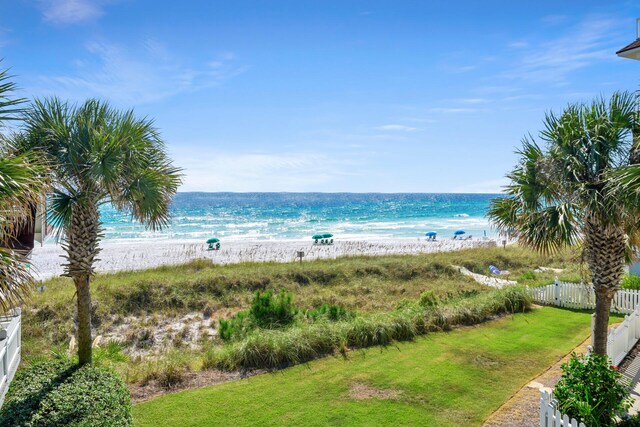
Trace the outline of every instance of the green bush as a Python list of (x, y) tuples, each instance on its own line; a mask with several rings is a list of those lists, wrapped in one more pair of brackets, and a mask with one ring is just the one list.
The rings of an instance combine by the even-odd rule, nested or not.
[(426, 291), (421, 294), (418, 302), (420, 306), (425, 307), (430, 307), (437, 306), (438, 304), (438, 299), (436, 295), (435, 295), (433, 291)]
[(72, 426), (132, 426), (131, 403), (129, 392), (121, 379), (109, 370), (86, 366), (81, 368), (67, 360), (55, 360), (32, 365), (26, 369), (18, 371), (10, 387), (0, 413), (0, 426), (43, 427)]
[(326, 320), (334, 322), (340, 320), (346, 320), (354, 317), (355, 314), (346, 310), (343, 306), (335, 304), (323, 304), (318, 307), (314, 309), (310, 310), (305, 313), (305, 317), (313, 321)]
[(214, 368), (226, 370), (272, 368), (276, 368), (305, 362), (324, 355), (338, 352), (344, 354), (346, 350), (381, 345), (388, 345), (395, 341), (409, 340), (432, 331), (446, 330), (458, 325), (472, 325), (501, 314), (525, 310), (531, 304), (530, 296), (524, 288), (512, 286), (434, 307), (423, 307), (418, 304), (408, 305), (394, 312), (374, 315), (360, 315), (351, 319), (332, 322), (300, 323), (285, 329), (256, 329), (250, 332), (242, 339), (227, 344), (220, 348), (214, 348), (206, 352), (203, 364), (205, 368)]
[(632, 275), (633, 274), (628, 274), (623, 277), (621, 281), (621, 288), (626, 289), (640, 290), (640, 276)]
[(629, 390), (621, 382), (621, 373), (609, 366), (608, 358), (604, 356), (593, 354), (585, 358), (579, 357), (574, 353), (568, 363), (562, 365), (563, 374), (555, 389), (554, 394), (558, 401), (558, 408), (560, 412), (584, 423), (589, 426), (609, 426), (614, 425), (615, 418), (629, 408), (630, 404)]
[(226, 341), (236, 338), (244, 337), (246, 333), (256, 327), (268, 329), (272, 329), (290, 325), (294, 320), (298, 310), (292, 303), (292, 293), (282, 290), (276, 297), (271, 290), (264, 292), (256, 291), (249, 311), (240, 311), (231, 319), (227, 320), (221, 319), (219, 322), (219, 334), (220, 338)]
[(251, 317), (259, 327), (266, 328), (275, 328), (287, 325), (293, 322), (297, 310), (292, 303), (292, 294), (283, 289), (275, 298), (272, 291), (263, 292), (256, 291), (249, 313)]
[(240, 338), (245, 336), (247, 332), (251, 330), (255, 327), (253, 322), (249, 315), (249, 313), (245, 311), (240, 311), (232, 318), (228, 320), (220, 319), (219, 322), (219, 335), (222, 340), (227, 341), (231, 340), (233, 338)]

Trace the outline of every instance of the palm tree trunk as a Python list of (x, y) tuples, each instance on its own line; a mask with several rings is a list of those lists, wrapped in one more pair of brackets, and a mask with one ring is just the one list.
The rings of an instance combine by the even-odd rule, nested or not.
[(65, 266), (65, 275), (73, 278), (77, 294), (77, 337), (79, 361), (80, 365), (92, 363), (91, 314), (90, 279), (94, 271), (94, 263), (99, 252), (98, 241), (100, 234), (100, 227), (99, 214), (95, 203), (86, 203), (88, 204), (74, 206), (70, 226), (65, 230), (67, 235), (63, 247), (67, 253), (66, 257), (68, 262)]
[(609, 317), (612, 300), (619, 287), (620, 279), (622, 275), (625, 261), (625, 254), (626, 238), (622, 227), (609, 224), (605, 221), (600, 220), (590, 214), (585, 222), (584, 253), (592, 274), (592, 279), (596, 297), (596, 307), (594, 329), (594, 353), (602, 355), (607, 355), (607, 341)]
[(596, 301), (595, 318), (593, 334), (594, 353), (602, 355), (607, 355), (608, 326), (612, 298), (605, 292), (596, 292)]
[(86, 364), (91, 365), (92, 361), (91, 315), (90, 279), (88, 275), (77, 275), (73, 277), (77, 295), (77, 338), (79, 363), (81, 366)]

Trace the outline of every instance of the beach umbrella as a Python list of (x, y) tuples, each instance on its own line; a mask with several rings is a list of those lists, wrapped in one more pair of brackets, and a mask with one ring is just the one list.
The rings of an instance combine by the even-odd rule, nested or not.
[(312, 236), (312, 239), (316, 240), (319, 239), (323, 239), (324, 237), (324, 235), (322, 234), (316, 234)]
[(329, 238), (333, 237), (333, 234), (329, 233), (325, 233), (321, 236), (323, 236), (323, 238)]
[(425, 233), (426, 238), (427, 237), (433, 237), (437, 235), (437, 233), (432, 231)]
[(463, 230), (458, 230), (454, 232), (454, 235), (460, 235), (465, 234), (465, 231)]
[(211, 238), (206, 241), (207, 245), (208, 244), (218, 243), (219, 241), (219, 239), (217, 238)]

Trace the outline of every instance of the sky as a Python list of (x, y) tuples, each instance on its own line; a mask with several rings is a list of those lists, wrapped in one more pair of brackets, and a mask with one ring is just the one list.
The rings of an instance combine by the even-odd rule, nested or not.
[(585, 101), (620, 90), (638, 90), (640, 62), (616, 57), (615, 51), (635, 40), (635, 18), (640, 15), (640, 4), (628, 1), (382, 1), (274, 1), (22, 0), (0, 0), (0, 66), (10, 68), (22, 96), (33, 99), (55, 95), (78, 103), (95, 96), (155, 120), (175, 164), (184, 169), (183, 191), (454, 192), (498, 192), (506, 182), (504, 176), (518, 159), (514, 153), (524, 135), (537, 135), (547, 111), (561, 111), (568, 103)]

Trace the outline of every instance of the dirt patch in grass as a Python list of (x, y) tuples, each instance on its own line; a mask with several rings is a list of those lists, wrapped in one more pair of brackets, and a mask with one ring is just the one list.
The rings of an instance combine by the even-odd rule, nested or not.
[(395, 399), (399, 398), (402, 393), (401, 391), (392, 389), (384, 389), (375, 387), (362, 383), (353, 383), (350, 388), (348, 394), (350, 399), (356, 400), (377, 399), (384, 400)]
[(159, 381), (155, 380), (144, 383), (139, 383), (129, 384), (128, 387), (132, 397), (133, 403), (142, 402), (163, 395), (188, 389), (198, 388), (218, 384), (243, 378), (260, 373), (265, 371), (254, 371), (246, 373), (234, 372), (225, 372), (213, 370), (204, 370), (206, 371), (186, 372), (180, 382), (174, 386), (169, 388), (162, 385)]

